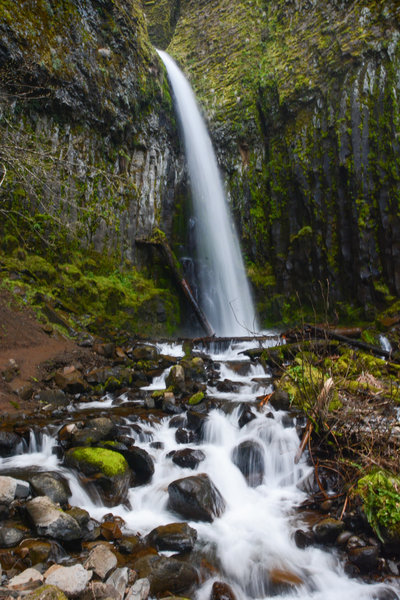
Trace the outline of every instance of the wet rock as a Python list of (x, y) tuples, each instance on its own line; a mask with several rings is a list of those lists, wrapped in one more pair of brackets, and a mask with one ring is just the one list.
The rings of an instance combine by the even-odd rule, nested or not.
[(171, 369), (167, 377), (166, 382), (166, 387), (171, 387), (175, 394), (179, 394), (186, 391), (185, 378), (185, 373), (184, 368), (180, 365), (174, 365)]
[(169, 428), (177, 428), (184, 427), (186, 424), (186, 417), (184, 416), (175, 416), (170, 419), (169, 424), (168, 423)]
[(46, 562), (49, 558), (52, 551), (52, 542), (42, 540), (30, 539), (26, 539), (21, 542), (18, 547), (18, 550), (16, 551), (21, 558), (29, 558), (32, 565)]
[(157, 555), (148, 555), (135, 561), (134, 566), (140, 578), (148, 578), (150, 585), (150, 595), (156, 595), (167, 592), (180, 593), (187, 591), (192, 585), (197, 584), (199, 580), (197, 571), (193, 566), (188, 563), (182, 562), (173, 558), (168, 558)]
[(299, 586), (303, 585), (303, 580), (296, 574), (290, 571), (281, 569), (272, 569), (269, 574), (270, 585), (271, 589), (270, 593), (274, 595), (294, 589)]
[(56, 586), (70, 598), (77, 597), (84, 592), (85, 589), (92, 576), (92, 572), (86, 570), (81, 564), (77, 564), (70, 567), (66, 567), (58, 565), (53, 565), (44, 575), (46, 584)]
[(348, 556), (351, 563), (355, 565), (363, 573), (367, 573), (371, 571), (375, 570), (378, 565), (379, 555), (378, 546), (364, 546), (366, 547), (351, 548), (348, 552)]
[(110, 450), (102, 448), (76, 447), (67, 451), (65, 455), (65, 462), (67, 466), (77, 469), (82, 474), (91, 478), (93, 483), (102, 495), (103, 499), (107, 505), (113, 505), (118, 504), (125, 499), (131, 482), (132, 476), (130, 469), (126, 460), (120, 453)]
[(34, 496), (48, 496), (54, 503), (58, 503), (62, 505), (66, 505), (71, 494), (68, 481), (58, 473), (54, 472), (41, 472), (30, 477), (30, 483)]
[(208, 411), (206, 406), (202, 405), (203, 406), (197, 406), (195, 410), (187, 410), (187, 426), (198, 435), (199, 439), (202, 439), (205, 425), (207, 421), (208, 417)]
[(189, 526), (187, 523), (172, 523), (165, 526), (160, 526), (152, 530), (148, 535), (146, 539), (147, 543), (155, 548), (159, 551), (162, 550), (182, 552), (188, 552), (192, 550), (197, 538), (197, 531)]
[(131, 554), (138, 549), (141, 545), (141, 539), (137, 536), (131, 535), (133, 536), (125, 536), (117, 541), (118, 549), (121, 553), (126, 554)]
[(352, 537), (352, 533), (349, 531), (345, 530), (339, 535), (336, 541), (336, 544), (339, 546), (345, 546), (348, 542), (348, 540)]
[(129, 570), (126, 566), (122, 568), (119, 568), (114, 571), (111, 576), (107, 579), (106, 583), (109, 585), (112, 585), (119, 595), (117, 600), (123, 600), (125, 593), (129, 580)]
[(164, 400), (162, 404), (162, 410), (167, 414), (172, 415), (176, 415), (180, 414), (184, 411), (184, 407), (181, 406), (171, 402)]
[(205, 460), (206, 456), (201, 450), (195, 449), (185, 448), (185, 449), (173, 452), (172, 457), (172, 461), (179, 466), (183, 468), (187, 468), (194, 469), (198, 466), (201, 461)]
[(4, 430), (0, 430), (0, 457), (8, 457), (13, 455), (18, 454), (18, 446), (22, 443), (22, 439), (18, 435), (13, 432), (6, 431)]
[(41, 402), (45, 404), (50, 404), (60, 406), (65, 406), (69, 404), (69, 399), (67, 395), (63, 391), (59, 389), (52, 390), (41, 390), (36, 396), (37, 401)]
[(269, 404), (276, 410), (281, 410), (286, 411), (290, 409), (290, 399), (289, 395), (286, 391), (280, 390), (275, 390), (272, 394), (269, 400)]
[(125, 600), (147, 600), (150, 592), (150, 581), (146, 578), (141, 578), (136, 581), (129, 589), (125, 597)]
[(225, 508), (225, 502), (218, 490), (206, 474), (199, 474), (174, 481), (168, 487), (169, 500), (168, 505), (169, 509), (176, 512), (185, 518), (196, 520), (212, 522), (214, 518), (221, 515)]
[(132, 446), (125, 451), (120, 452), (125, 458), (129, 466), (135, 474), (135, 483), (141, 484), (148, 483), (151, 479), (154, 473), (154, 462), (152, 458), (146, 450), (135, 446)]
[(233, 449), (232, 456), (232, 461), (239, 469), (247, 480), (249, 486), (255, 487), (261, 484), (263, 480), (265, 465), (262, 446), (253, 440), (245, 440)]
[(20, 543), (23, 538), (25, 537), (27, 532), (25, 530), (8, 523), (3, 523), (5, 524), (0, 525), (0, 548), (10, 548), (15, 546)]
[(24, 498), (28, 496), (30, 492), (30, 488), (29, 483), (12, 477), (4, 476), (0, 476), (0, 503), (8, 505), (16, 498)]
[(36, 589), (35, 591), (24, 596), (24, 600), (67, 600), (67, 598), (63, 592), (56, 586), (50, 585), (45, 584)]
[(228, 584), (224, 582), (217, 581), (213, 584), (211, 592), (210, 600), (236, 600), (236, 597), (232, 589)]
[(21, 591), (34, 589), (42, 584), (43, 580), (42, 574), (36, 569), (32, 568), (28, 568), (21, 573), (13, 577), (8, 583), (7, 587), (12, 590), (16, 590)]
[(189, 430), (182, 427), (180, 427), (176, 430), (175, 435), (175, 439), (178, 444), (182, 444), (195, 443), (199, 441), (199, 439), (197, 435), (194, 431), (189, 431)]
[[(362, 539), (358, 536), (352, 535), (348, 536), (348, 537), (346, 545), (346, 549), (349, 550), (354, 548), (358, 548), (367, 546), (367, 543)], [(342, 540), (342, 535), (344, 534), (342, 534), (338, 537), (337, 542), (339, 545)], [(345, 532), (343, 533), (348, 533), (349, 532)]]
[(238, 420), (238, 424), (240, 428), (243, 428), (246, 424), (250, 422), (256, 418), (256, 416), (251, 409), (247, 404), (242, 404), (241, 406), (239, 419)]
[(82, 534), (81, 529), (75, 519), (61, 510), (47, 497), (37, 497), (27, 502), (26, 509), (35, 527), (37, 534), (65, 541), (75, 540), (80, 538)]
[(63, 370), (57, 371), (54, 377), (55, 384), (61, 389), (66, 392), (73, 394), (82, 393), (87, 390), (87, 385), (83, 378), (81, 373), (71, 365), (70, 367), (65, 367)]
[(71, 444), (74, 446), (90, 446), (102, 441), (109, 440), (113, 440), (117, 433), (117, 429), (113, 421), (106, 417), (97, 417), (89, 420), (82, 429), (77, 429), (71, 432)]
[(294, 540), (298, 548), (305, 548), (311, 545), (314, 541), (314, 537), (312, 533), (308, 531), (305, 531), (300, 529), (295, 531)]
[(159, 353), (156, 347), (148, 344), (143, 345), (139, 345), (134, 348), (131, 353), (132, 357), (137, 361), (157, 361), (159, 358)]
[(103, 544), (99, 544), (92, 549), (84, 565), (85, 569), (93, 571), (100, 579), (104, 579), (117, 565), (117, 560), (116, 556), (109, 547)]
[(331, 544), (335, 542), (340, 534), (344, 529), (345, 525), (343, 521), (338, 520), (331, 518), (327, 518), (322, 520), (314, 525), (313, 530), (314, 535), (317, 542), (323, 544)]
[(216, 387), (219, 392), (228, 393), (236, 393), (240, 390), (241, 384), (237, 382), (232, 382), (231, 380), (225, 379), (222, 381), (218, 381)]

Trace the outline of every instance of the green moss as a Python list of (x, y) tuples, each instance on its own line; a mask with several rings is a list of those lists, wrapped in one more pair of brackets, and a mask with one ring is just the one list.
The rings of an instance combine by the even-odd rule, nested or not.
[(205, 397), (204, 393), (200, 391), (193, 395), (189, 398), (188, 403), (190, 405), (196, 405), (200, 403), (204, 398)]
[(108, 477), (113, 477), (125, 473), (129, 467), (128, 464), (123, 456), (117, 452), (107, 449), (101, 448), (80, 447), (71, 449), (71, 451), (74, 461), (88, 463)]
[(362, 499), (364, 511), (371, 526), (382, 541), (393, 538), (398, 541), (400, 538), (400, 478), (381, 470), (378, 470), (360, 479), (357, 486), (356, 491)]

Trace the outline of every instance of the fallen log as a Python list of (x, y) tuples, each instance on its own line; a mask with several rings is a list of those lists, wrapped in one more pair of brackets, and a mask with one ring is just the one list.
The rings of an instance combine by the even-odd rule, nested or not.
[(146, 239), (136, 239), (135, 243), (139, 245), (149, 245), (158, 249), (163, 257), (171, 272), (176, 283), (183, 293), (188, 302), (192, 308), (200, 324), (207, 336), (211, 337), (215, 335), (213, 330), (206, 316), (197, 302), (188, 283), (182, 275), (180, 271), (180, 266), (169, 245), (167, 240), (163, 234), (161, 232), (153, 238), (148, 240)]
[(314, 340), (308, 340), (266, 348), (259, 347), (246, 350), (241, 353), (253, 360), (258, 358), (262, 355), (266, 361), (273, 365), (282, 365), (285, 361), (293, 359), (298, 353), (303, 351), (316, 352), (335, 350), (339, 344), (334, 340), (326, 340), (316, 339)]
[(306, 324), (304, 328), (305, 332), (310, 333), (316, 337), (321, 338), (328, 338), (342, 342), (353, 347), (359, 348), (379, 357), (383, 357), (390, 360), (400, 361), (400, 354), (385, 350), (367, 343), (338, 333), (334, 330), (318, 327), (308, 324)]

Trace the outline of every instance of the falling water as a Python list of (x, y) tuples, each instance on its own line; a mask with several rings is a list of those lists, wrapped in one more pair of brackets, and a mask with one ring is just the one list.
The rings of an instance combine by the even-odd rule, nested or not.
[(196, 223), (196, 236), (199, 266), (200, 304), (217, 334), (225, 336), (238, 336), (257, 330), (257, 323), (253, 304), (237, 236), (230, 215), (213, 147), (193, 92), (186, 78), (171, 57), (163, 51), (157, 51), (165, 65), (174, 95), (175, 104), (183, 135), (192, 191)]

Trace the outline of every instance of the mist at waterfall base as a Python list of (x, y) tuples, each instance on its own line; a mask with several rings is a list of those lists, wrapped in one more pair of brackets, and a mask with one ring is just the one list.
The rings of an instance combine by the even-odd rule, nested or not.
[(157, 51), (165, 66), (173, 93), (174, 103), (182, 133), (192, 193), (195, 222), (195, 232), (197, 252), (197, 272), (199, 292), (199, 304), (209, 320), (216, 334), (220, 336), (242, 336), (258, 330), (258, 326), (256, 316), (237, 235), (229, 212), (224, 189), (212, 143), (189, 82), (171, 57), (163, 51)]

